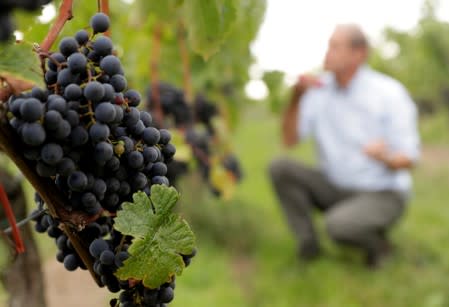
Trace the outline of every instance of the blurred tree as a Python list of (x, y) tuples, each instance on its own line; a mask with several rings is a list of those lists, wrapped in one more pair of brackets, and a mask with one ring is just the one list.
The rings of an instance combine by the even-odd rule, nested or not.
[[(406, 86), (417, 103), (422, 114), (431, 113), (443, 105), (449, 105), (449, 23), (438, 20), (435, 13), (438, 2), (433, 0), (427, 0), (424, 4), (421, 17), (415, 28), (407, 32), (400, 31), (390, 28), (384, 29), (385, 44), (374, 49), (371, 56), (370, 63), (374, 68), (386, 73), (398, 79)], [(391, 54), (385, 54), (388, 48)]]

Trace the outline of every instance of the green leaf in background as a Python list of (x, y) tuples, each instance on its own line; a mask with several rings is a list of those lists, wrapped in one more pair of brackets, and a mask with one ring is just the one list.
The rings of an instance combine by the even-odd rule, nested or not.
[(289, 90), (284, 83), (284, 79), (285, 75), (282, 71), (273, 70), (264, 72), (262, 79), (267, 87), (269, 95), (268, 95), (267, 99), (269, 103), (271, 111), (275, 113), (280, 113), (283, 109), (288, 101), (287, 97), (290, 91)]
[(235, 0), (184, 0), (185, 17), (184, 21), (188, 31), (188, 36), (190, 44), (193, 50), (201, 54), (206, 59), (218, 51), (220, 46), (224, 42), (232, 27), (237, 17)]
[(31, 44), (22, 42), (24, 43), (9, 43), (0, 45), (0, 76), (4, 73), (16, 76), (19, 79), (40, 84), (42, 83), (42, 75), (40, 66), (40, 62), (37, 55), (33, 52), (33, 48)]
[(177, 21), (176, 14), (176, 9), (182, 5), (182, 1), (178, 0), (153, 1), (152, 1), (140, 0), (135, 2), (134, 9), (136, 13), (140, 16), (140, 18), (146, 19), (150, 15), (158, 16), (156, 18), (163, 22), (170, 22)]
[(185, 266), (181, 254), (186, 255), (193, 253), (195, 241), (194, 235), (186, 221), (172, 212), (175, 205), (179, 198), (178, 192), (174, 188), (160, 185), (152, 185), (150, 198), (143, 192), (138, 192), (133, 195), (133, 203), (125, 202), (122, 210), (118, 211), (114, 227), (123, 234), (133, 236), (133, 241), (128, 250), (131, 256), (124, 262), (124, 266), (118, 269), (116, 276), (123, 280), (130, 278), (143, 281), (144, 286), (151, 288), (156, 288), (168, 281), (175, 275), (180, 275)]

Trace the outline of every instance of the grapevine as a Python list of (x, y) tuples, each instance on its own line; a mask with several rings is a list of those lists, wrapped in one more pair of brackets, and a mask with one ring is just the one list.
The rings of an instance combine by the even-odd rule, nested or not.
[[(6, 151), (10, 156), (22, 154), (14, 160), (19, 168), (28, 170), (28, 178), (37, 189), (36, 202), (40, 211), (47, 206), (46, 213), (37, 217), (35, 227), (38, 232), (45, 232), (54, 239), (59, 250), (56, 257), (67, 270), (88, 269), (99, 285), (107, 287), (110, 292), (122, 292), (118, 299), (111, 300), (111, 306), (161, 306), (173, 300), (176, 274), (180, 274), (195, 254), (193, 233), (185, 222), (177, 219), (166, 209), (175, 205), (178, 193), (168, 188), (167, 165), (172, 160), (176, 150), (171, 141), (171, 133), (167, 130), (154, 127), (151, 113), (137, 109), (142, 97), (136, 90), (128, 88), (127, 80), (119, 58), (114, 55), (114, 47), (110, 37), (101, 34), (109, 30), (110, 20), (105, 13), (97, 13), (90, 20), (91, 31), (79, 30), (74, 36), (62, 38), (56, 52), (48, 51), (53, 39), (47, 39), (36, 50), (41, 58), (46, 88), (33, 87), (31, 91), (10, 96), (6, 106), (6, 115), (9, 126), (0, 128), (0, 138), (8, 141)], [(181, 241), (171, 241), (166, 250), (175, 251), (169, 258), (174, 260), (168, 265), (147, 261), (150, 270), (159, 265), (165, 273), (161, 276), (154, 275), (150, 281), (130, 273), (128, 268), (143, 255), (134, 252), (139, 241), (155, 235), (149, 231), (136, 238), (132, 232), (115, 229), (116, 219), (124, 219), (138, 208), (151, 212), (160, 232), (164, 232), (177, 225), (184, 225), (177, 237)], [(144, 259), (161, 260), (168, 259), (168, 254), (147, 255)]]

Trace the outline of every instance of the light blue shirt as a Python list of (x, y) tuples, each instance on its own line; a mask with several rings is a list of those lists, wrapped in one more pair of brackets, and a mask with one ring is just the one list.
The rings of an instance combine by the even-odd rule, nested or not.
[(346, 88), (339, 87), (332, 74), (325, 74), (320, 78), (324, 86), (310, 89), (302, 96), (299, 110), (298, 123), (299, 134), (301, 138), (314, 137), (317, 148), (320, 167), (331, 182), (340, 187), (372, 191), (388, 189), (396, 190), (408, 197), (412, 184), (411, 177), (408, 170), (393, 171), (382, 163), (368, 156), (363, 149), (366, 144), (379, 139), (384, 140), (391, 151), (400, 152), (408, 156), (411, 160), (416, 161), (419, 157), (419, 137), (417, 129), (417, 111), (414, 103), (403, 86), (398, 81), (362, 65)]

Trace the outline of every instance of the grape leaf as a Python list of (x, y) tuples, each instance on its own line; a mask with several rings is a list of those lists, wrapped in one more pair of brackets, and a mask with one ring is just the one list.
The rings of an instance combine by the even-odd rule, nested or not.
[(142, 281), (145, 286), (151, 288), (156, 288), (168, 281), (175, 275), (180, 275), (185, 267), (181, 254), (186, 255), (191, 254), (194, 249), (195, 239), (194, 235), (186, 221), (172, 211), (179, 198), (179, 194), (174, 188), (161, 185), (152, 185), (150, 198), (143, 192), (138, 192), (133, 195), (133, 203), (126, 202), (122, 204), (123, 209), (117, 212), (114, 227), (123, 234), (133, 236), (133, 241), (128, 250), (130, 257), (125, 261), (123, 266), (117, 270), (116, 275), (119, 279), (125, 280), (130, 278)]
[(4, 75), (15, 76), (16, 79), (24, 80), (25, 82), (41, 84), (43, 80), (38, 56), (32, 51), (33, 47), (28, 43), (23, 42), (19, 43), (11, 43), (0, 45), (0, 76)]
[(237, 18), (236, 5), (235, 0), (184, 0), (185, 21), (188, 32), (188, 38), (192, 48), (195, 52), (199, 53), (206, 59), (218, 51), (221, 45), (227, 37), (231, 30)]

